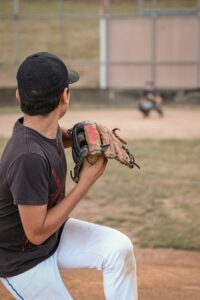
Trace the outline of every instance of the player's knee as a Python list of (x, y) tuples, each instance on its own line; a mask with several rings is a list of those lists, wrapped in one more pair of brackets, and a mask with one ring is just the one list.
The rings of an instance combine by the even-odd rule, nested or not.
[(128, 237), (123, 234), (119, 233), (112, 241), (112, 247), (110, 250), (108, 263), (109, 267), (114, 268), (120, 269), (125, 273), (130, 273), (135, 267), (135, 262), (133, 249), (133, 245), (131, 241)]
[(120, 234), (119, 240), (118, 243), (118, 250), (119, 254), (122, 253), (127, 252), (131, 252), (132, 254), (133, 250), (133, 245), (130, 239), (125, 235), (124, 234)]

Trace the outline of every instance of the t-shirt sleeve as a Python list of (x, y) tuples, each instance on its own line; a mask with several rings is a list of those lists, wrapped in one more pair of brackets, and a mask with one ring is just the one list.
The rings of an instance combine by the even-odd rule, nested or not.
[(8, 174), (7, 181), (9, 185), (11, 193), (13, 197), (14, 204), (21, 204), (40, 205), (47, 204), (48, 202), (49, 179), (49, 175), (47, 166), (44, 158), (37, 154), (31, 153), (27, 154), (23, 154), (19, 157), (17, 159), (10, 168)]

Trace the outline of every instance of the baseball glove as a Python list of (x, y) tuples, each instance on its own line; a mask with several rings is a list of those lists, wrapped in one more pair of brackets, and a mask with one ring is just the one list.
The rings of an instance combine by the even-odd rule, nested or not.
[(140, 168), (136, 163), (134, 157), (130, 152), (126, 146), (126, 142), (119, 137), (116, 132), (118, 128), (113, 129), (112, 131), (108, 130), (105, 126), (89, 121), (83, 121), (76, 124), (70, 131), (72, 138), (72, 156), (75, 164), (73, 173), (71, 170), (71, 176), (73, 180), (77, 183), (79, 179), (79, 175), (85, 158), (90, 164), (94, 164), (98, 160), (99, 156), (105, 155), (104, 156), (109, 159), (115, 159), (124, 165), (128, 166), (130, 168), (136, 167)]

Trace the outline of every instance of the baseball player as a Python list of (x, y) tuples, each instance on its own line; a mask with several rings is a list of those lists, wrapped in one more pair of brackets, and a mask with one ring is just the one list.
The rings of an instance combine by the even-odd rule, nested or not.
[(79, 75), (74, 71), (68, 70), (64, 63), (56, 56), (46, 52), (39, 52), (27, 57), (20, 66), (17, 73), (17, 79), (18, 87), (16, 93), (23, 115), (15, 124), (12, 135), (5, 148), (0, 161), (0, 279), (4, 286), (8, 289), (15, 299), (34, 300), (62, 300), (73, 299), (60, 277), (59, 269), (82, 268), (95, 268), (103, 272), (103, 281), (105, 298), (109, 300), (137, 300), (136, 267), (132, 244), (128, 237), (115, 229), (71, 218), (70, 214), (103, 173), (106, 167), (107, 160), (102, 157), (92, 166), (85, 160), (77, 185), (65, 195), (65, 187), (67, 168), (64, 147), (71, 147), (71, 137), (66, 129), (60, 128), (58, 121), (68, 110), (70, 95), (69, 85), (79, 80)]
[(142, 112), (144, 117), (149, 117), (150, 112), (153, 110), (157, 111), (160, 117), (163, 117), (164, 113), (163, 114), (162, 103), (162, 98), (159, 91), (155, 86), (153, 81), (146, 81), (145, 87), (142, 97), (140, 98), (138, 107), (141, 112)]

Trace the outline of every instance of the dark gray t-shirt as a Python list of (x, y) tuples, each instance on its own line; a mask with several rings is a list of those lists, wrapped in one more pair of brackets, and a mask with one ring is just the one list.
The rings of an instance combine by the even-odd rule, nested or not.
[(29, 205), (42, 205), (47, 204), (49, 209), (63, 199), (65, 194), (65, 184), (67, 167), (64, 150), (62, 142), (62, 133), (59, 127), (56, 139), (48, 139), (36, 131), (23, 125), (23, 119), (19, 119), (15, 124), (12, 136), (8, 142), (5, 148), (0, 161), (0, 277), (6, 277), (13, 276), (21, 273), (33, 267), (53, 254), (57, 248), (62, 230), (62, 227), (42, 244), (38, 246), (31, 243), (27, 238), (23, 229), (18, 209), (18, 204)]

